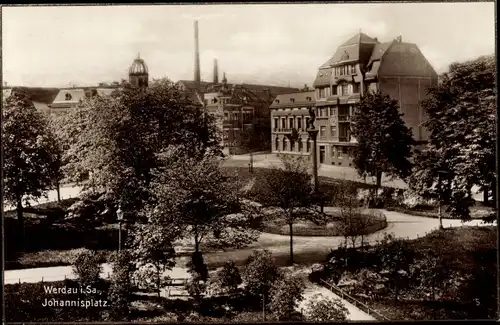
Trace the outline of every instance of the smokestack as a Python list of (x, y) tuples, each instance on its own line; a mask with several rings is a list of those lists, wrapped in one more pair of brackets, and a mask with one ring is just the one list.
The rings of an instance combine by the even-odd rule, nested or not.
[(194, 81), (199, 82), (201, 81), (200, 74), (200, 67), (199, 48), (198, 29), (198, 21), (195, 21), (194, 25), (195, 31), (195, 64)]
[(214, 67), (213, 78), (213, 82), (214, 84), (218, 84), (219, 83), (218, 78), (218, 64), (217, 59), (214, 59)]

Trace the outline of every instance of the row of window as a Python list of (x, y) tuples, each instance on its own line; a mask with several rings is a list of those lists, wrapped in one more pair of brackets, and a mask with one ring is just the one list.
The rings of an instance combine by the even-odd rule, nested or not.
[[(318, 117), (322, 117), (337, 116), (339, 120), (344, 121), (342, 120), (348, 121), (350, 116), (354, 113), (354, 105), (342, 105), (338, 107), (318, 107), (316, 112)], [(298, 116), (296, 117), (287, 117), (289, 118), (281, 117), (281, 126), (279, 122), (279, 118), (274, 118), (274, 129), (291, 129), (295, 128), (299, 130), (303, 130), (307, 126), (307, 122), (309, 117)]]
[(334, 73), (336, 76), (349, 75), (356, 74), (356, 66), (351, 64), (349, 64), (345, 65), (336, 67), (335, 66)]
[[(240, 117), (240, 112), (232, 112), (232, 114), (231, 114), (228, 112), (224, 112), (224, 121), (236, 120), (238, 121)], [(250, 120), (253, 114), (250, 112), (243, 112), (242, 114), (243, 120)]]
[[(282, 141), (282, 151), (295, 152), (302, 153), (304, 148), (303, 141), (290, 142), (283, 139)], [(331, 146), (331, 158), (341, 158), (345, 155), (352, 159), (352, 149), (348, 147), (344, 146)], [(280, 139), (276, 138), (274, 146), (276, 151), (280, 151)], [(309, 153), (311, 149), (311, 141), (305, 141), (306, 145), (306, 152)], [(321, 147), (322, 151), (324, 152), (324, 147)]]
[(317, 94), (318, 98), (326, 98), (330, 96), (336, 96), (334, 95), (344, 96), (351, 95), (355, 93), (359, 93), (360, 86), (358, 82), (353, 84), (343, 82), (345, 83), (343, 83), (339, 85), (334, 85), (331, 87), (317, 88)]

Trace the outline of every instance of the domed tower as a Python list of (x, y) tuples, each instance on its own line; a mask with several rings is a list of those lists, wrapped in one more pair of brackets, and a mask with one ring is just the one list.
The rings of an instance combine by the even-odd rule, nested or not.
[(149, 75), (148, 72), (148, 68), (143, 59), (140, 58), (140, 54), (138, 54), (138, 56), (133, 62), (130, 68), (129, 69), (129, 81), (132, 86), (137, 87), (147, 87), (148, 85), (148, 79)]

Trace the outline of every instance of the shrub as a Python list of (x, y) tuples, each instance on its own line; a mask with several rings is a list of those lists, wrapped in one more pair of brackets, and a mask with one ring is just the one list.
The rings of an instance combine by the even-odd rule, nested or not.
[(133, 291), (131, 283), (131, 276), (133, 269), (132, 258), (128, 251), (124, 250), (119, 253), (115, 253), (111, 255), (109, 261), (112, 265), (111, 285), (108, 294), (108, 301), (110, 302), (111, 310), (110, 317), (115, 320), (123, 320), (128, 318), (130, 312), (129, 307)]
[(282, 276), (281, 272), (275, 264), (271, 254), (269, 250), (254, 250), (247, 260), (243, 274), (243, 279), (248, 293), (254, 296), (258, 296), (262, 294), (267, 298), (273, 283), (279, 280)]
[(99, 260), (99, 256), (96, 251), (86, 250), (82, 250), (78, 255), (73, 266), (73, 271), (77, 277), (79, 283), (83, 286), (91, 286), (98, 282), (100, 278), (100, 274), (102, 271), (102, 267)]
[(335, 299), (327, 297), (320, 294), (316, 294), (309, 300), (306, 306), (305, 314), (307, 321), (318, 322), (345, 322), (349, 313), (348, 309), (344, 305), (340, 299)]
[(302, 279), (298, 276), (286, 275), (278, 281), (273, 284), (271, 291), (271, 297), (269, 306), (275, 316), (280, 320), (286, 319), (290, 320), (293, 312), (298, 305), (303, 299), (303, 293), (305, 289), (305, 285)]
[(242, 283), (242, 279), (238, 269), (233, 261), (228, 261), (223, 265), (222, 269), (218, 271), (214, 280), (214, 285), (217, 292), (223, 293), (231, 295), (235, 294), (238, 290), (238, 286)]

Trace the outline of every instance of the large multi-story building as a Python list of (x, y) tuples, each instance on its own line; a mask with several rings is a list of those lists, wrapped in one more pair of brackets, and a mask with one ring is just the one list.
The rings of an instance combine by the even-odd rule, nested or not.
[[(221, 82), (219, 82), (217, 60), (214, 61), (214, 65), (213, 82), (201, 81), (198, 39), (198, 23), (195, 21), (195, 47), (194, 80), (180, 80), (177, 84), (186, 92), (186, 96), (201, 107), (203, 107), (210, 113), (216, 115), (216, 122), (222, 135), (222, 145), (226, 152), (238, 152), (242, 150), (241, 143), (242, 131), (246, 128), (255, 128), (256, 125), (267, 125), (270, 118), (270, 106), (277, 95), (299, 91), (298, 88), (264, 85), (228, 83), (225, 73)], [(269, 137), (270, 131), (268, 127), (266, 130), (262, 130), (264, 137)], [(261, 149), (265, 150), (269, 150), (268, 146)]]
[(406, 125), (412, 129), (414, 139), (421, 144), (429, 138), (427, 132), (422, 126), (426, 116), (420, 104), (426, 95), (426, 90), (437, 83), (437, 74), (421, 52), (416, 44), (403, 42), (401, 36), (390, 42), (383, 43), (360, 32), (338, 47), (333, 57), (319, 67), (314, 84), (314, 91), (278, 95), (271, 107), (272, 133), (272, 151), (276, 153), (297, 154), (310, 154), (310, 142), (306, 129), (306, 122), (309, 117), (308, 107), (312, 107), (316, 114), (315, 126), (319, 131), (317, 141), (318, 161), (322, 164), (328, 164), (346, 167), (352, 166), (352, 149), (356, 144), (356, 140), (350, 135), (350, 120), (362, 97), (368, 91), (380, 91), (397, 100)]

